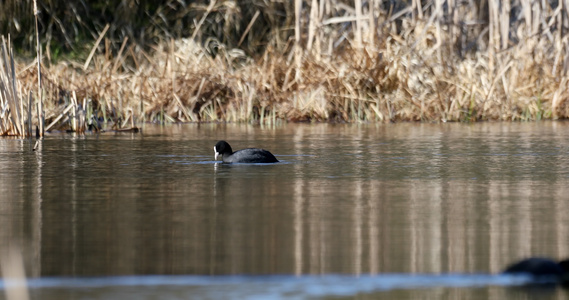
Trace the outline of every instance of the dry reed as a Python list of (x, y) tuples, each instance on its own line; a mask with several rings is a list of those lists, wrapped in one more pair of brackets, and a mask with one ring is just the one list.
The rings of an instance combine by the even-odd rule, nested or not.
[[(241, 8), (231, 1), (211, 1), (209, 5), (188, 7), (197, 18), (190, 38), (163, 38), (146, 49), (126, 38), (116, 42), (105, 36), (108, 26), (100, 31), (92, 52), (85, 61), (60, 61), (43, 68), (43, 89), (48, 129), (63, 128), (79, 131), (77, 123), (84, 127), (111, 120), (119, 127), (146, 121), (161, 122), (256, 122), (271, 124), (282, 121), (329, 121), (352, 122), (521, 120), (562, 119), (568, 117), (567, 92), (568, 40), (563, 31), (568, 7), (551, 2), (510, 1), (503, 5), (493, 0), (484, 3), (440, 0), (411, 2), (313, 0), (292, 2), (283, 7), (275, 1), (265, 1), (247, 15), (252, 18), (238, 21), (246, 24), (232, 42), (207, 37), (217, 17), (222, 19), (225, 33)], [(259, 38), (259, 26), (275, 23), (268, 14), (275, 10), (286, 17), (283, 24), (290, 27), (276, 28), (271, 39)], [(18, 74), (23, 91), (30, 91), (39, 73), (29, 66)], [(262, 51), (255, 53), (250, 48), (261, 40), (265, 41)], [(112, 44), (120, 45), (119, 51), (112, 51)], [(282, 30), (290, 32), (283, 37)]]
[(24, 115), (25, 110), (24, 107), (25, 100), (19, 95), (23, 94), (19, 90), (12, 48), (9, 40), (2, 38), (0, 54), (0, 135), (8, 135), (23, 136), (30, 135), (29, 126), (26, 128), (26, 123), (30, 122), (30, 113), (28, 108), (27, 120)]

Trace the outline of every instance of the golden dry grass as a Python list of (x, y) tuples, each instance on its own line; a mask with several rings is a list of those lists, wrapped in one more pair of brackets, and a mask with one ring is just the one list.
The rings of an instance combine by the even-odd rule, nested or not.
[[(415, 1), (387, 10), (383, 1), (356, 2), (356, 7), (350, 7), (341, 1), (295, 1), (295, 34), (284, 43), (276, 35), (259, 56), (247, 55), (245, 51), (222, 44), (213, 39), (197, 44), (193, 38), (162, 40), (146, 52), (124, 38), (119, 51), (108, 51), (108, 40), (101, 34), (101, 45), (87, 61), (66, 61), (42, 65), (46, 125), (60, 116), (59, 124), (50, 128), (78, 128), (70, 122), (82, 116), (80, 127), (95, 124), (102, 118), (112, 120), (120, 127), (137, 122), (260, 122), (268, 124), (284, 121), (334, 121), (343, 122), (452, 121), (564, 119), (568, 117), (567, 92), (568, 41), (561, 31), (565, 7), (544, 7), (528, 1), (512, 1), (509, 6), (492, 1), (480, 8), (477, 3), (450, 1)], [(25, 95), (37, 85), (37, 71), (33, 66), (20, 64), (18, 76), (20, 92)], [(258, 15), (245, 30), (240, 43), (245, 39)], [(204, 19), (214, 8), (202, 8)]]

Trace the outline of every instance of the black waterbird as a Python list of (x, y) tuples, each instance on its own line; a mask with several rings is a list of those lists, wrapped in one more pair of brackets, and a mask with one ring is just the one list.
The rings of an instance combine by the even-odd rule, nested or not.
[(224, 163), (274, 163), (278, 162), (274, 155), (268, 151), (263, 149), (254, 148), (250, 148), (239, 150), (234, 152), (229, 144), (225, 141), (218, 141), (214, 147), (215, 157), (216, 161), (220, 155)]
[(558, 262), (548, 258), (536, 257), (532, 257), (519, 261), (508, 266), (504, 271), (505, 274), (528, 274), (539, 280), (543, 279), (548, 280), (552, 280), (565, 285), (569, 283), (569, 259), (563, 260)]

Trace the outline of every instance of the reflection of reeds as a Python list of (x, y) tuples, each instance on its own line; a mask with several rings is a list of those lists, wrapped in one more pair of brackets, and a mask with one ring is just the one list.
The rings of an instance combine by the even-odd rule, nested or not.
[[(569, 117), (566, 99), (568, 54), (562, 24), (567, 8), (556, 4), (514, 0), (504, 3), (494, 0), (482, 3), (451, 0), (384, 1), (299, 0), (284, 4), (278, 1), (261, 1), (249, 7), (222, 0), (188, 6), (181, 20), (191, 15), (197, 22), (189, 26), (188, 39), (176, 38), (172, 27), (161, 24), (167, 35), (154, 35), (154, 44), (143, 47), (132, 38), (116, 39), (116, 26), (108, 25), (90, 34), (98, 38), (87, 58), (81, 62), (59, 62), (44, 70), (43, 89), (46, 100), (46, 121), (53, 123), (70, 104), (71, 94), (76, 93), (75, 103), (90, 103), (93, 114), (84, 116), (86, 120), (110, 119), (119, 124), (129, 124), (125, 120), (167, 122), (272, 122), (276, 120), (299, 121), (393, 121), (412, 120), (435, 121), (524, 120)], [(31, 68), (18, 74), (26, 87), (38, 76)], [(75, 130), (73, 124), (63, 122), (50, 127)], [(240, 28), (237, 33), (227, 28)], [(221, 27), (216, 20), (224, 20)]]
[(30, 299), (28, 291), (23, 259), (20, 248), (13, 246), (4, 246), (0, 255), (0, 264), (6, 299), (11, 300), (23, 300)]

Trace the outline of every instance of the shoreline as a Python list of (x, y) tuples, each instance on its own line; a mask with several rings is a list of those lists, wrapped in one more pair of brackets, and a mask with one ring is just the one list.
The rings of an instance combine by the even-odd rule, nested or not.
[[(100, 120), (117, 122), (119, 129), (140, 122), (176, 123), (195, 122), (216, 122), (274, 124), (278, 122), (375, 122), (382, 123), (405, 122), (458, 122), (559, 120), (569, 118), (569, 77), (566, 72), (569, 57), (555, 22), (546, 30), (521, 30), (531, 22), (523, 19), (491, 19), (457, 32), (458, 23), (447, 24), (442, 17), (453, 16), (448, 10), (437, 17), (437, 10), (432, 7), (418, 14), (417, 8), (401, 8), (401, 14), (389, 15), (380, 7), (363, 6), (360, 14), (373, 17), (359, 21), (334, 19), (338, 13), (351, 14), (349, 10), (336, 7), (327, 15), (304, 17), (286, 16), (287, 20), (294, 21), (294, 36), (283, 42), (277, 34), (266, 43), (258, 55), (249, 55), (244, 49), (251, 49), (250, 42), (242, 49), (211, 40), (205, 42), (190, 38), (165, 39), (147, 46), (151, 51), (142, 50), (138, 44), (126, 38), (111, 41), (102, 29), (88, 59), (53, 62), (49, 58), (40, 57), (42, 64), (43, 119), (47, 130), (54, 129), (80, 132)], [(37, 101), (38, 74), (34, 64), (17, 63), (17, 78), (20, 95), (30, 95)], [(464, 12), (463, 21), (486, 19), (496, 3), (491, 1), (488, 8), (457, 4), (457, 12)], [(508, 20), (507, 31), (496, 29), (504, 20)], [(302, 12), (314, 13), (313, 7), (300, 6)], [(38, 120), (36, 109), (29, 111), (32, 120)], [(543, 16), (549, 16), (553, 12), (543, 10)], [(28, 103), (25, 99), (20, 106), (25, 109)], [(121, 45), (118, 51), (108, 45)], [(527, 9), (522, 2), (516, 9)]]

